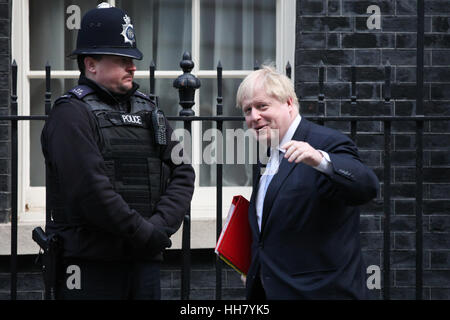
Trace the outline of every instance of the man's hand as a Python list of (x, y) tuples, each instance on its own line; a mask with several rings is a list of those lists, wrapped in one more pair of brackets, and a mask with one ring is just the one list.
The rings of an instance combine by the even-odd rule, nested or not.
[(240, 278), (244, 286), (246, 286), (246, 276), (245, 275), (241, 275), (241, 278)]
[(322, 154), (307, 143), (305, 142), (292, 140), (280, 147), (286, 150), (284, 157), (288, 159), (289, 162), (293, 162), (298, 163), (302, 162), (310, 166), (315, 167), (319, 165), (323, 157)]

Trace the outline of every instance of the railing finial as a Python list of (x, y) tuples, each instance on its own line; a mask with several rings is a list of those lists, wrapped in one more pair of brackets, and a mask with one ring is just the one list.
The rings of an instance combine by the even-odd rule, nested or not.
[(181, 67), (184, 73), (174, 80), (173, 86), (179, 90), (179, 103), (183, 109), (179, 112), (180, 116), (191, 116), (195, 115), (194, 111), (190, 108), (195, 104), (194, 98), (195, 94), (195, 90), (201, 86), (200, 80), (198, 78), (191, 74), (191, 71), (194, 67), (194, 63), (191, 59), (191, 55), (187, 50), (183, 55), (183, 59), (180, 63), (180, 67)]

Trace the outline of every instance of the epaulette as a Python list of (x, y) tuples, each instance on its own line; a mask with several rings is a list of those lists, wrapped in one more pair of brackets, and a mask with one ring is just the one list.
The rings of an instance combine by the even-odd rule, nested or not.
[(61, 96), (57, 99), (56, 99), (54, 104), (57, 105), (67, 99), (69, 99), (73, 96), (72, 95), (66, 94), (62, 96)]
[(95, 91), (91, 88), (87, 86), (83, 85), (80, 85), (75, 87), (70, 90), (65, 94), (61, 96), (57, 99), (55, 101), (55, 105), (56, 105), (72, 97), (74, 97), (81, 100), (82, 99), (87, 95)]
[(69, 94), (71, 94), (77, 98), (81, 100), (82, 99), (87, 95), (95, 91), (94, 90), (94, 89), (86, 85), (79, 85), (75, 87), (68, 91)]
[(151, 102), (153, 102), (151, 98), (147, 95), (137, 90), (136, 90), (134, 94), (135, 95), (139, 97), (147, 100)]

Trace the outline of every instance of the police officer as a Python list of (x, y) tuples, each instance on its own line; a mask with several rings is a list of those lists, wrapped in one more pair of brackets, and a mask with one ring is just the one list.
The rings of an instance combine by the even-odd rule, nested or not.
[(130, 17), (122, 10), (104, 3), (84, 14), (78, 36), (76, 49), (71, 55), (77, 58), (81, 75), (77, 86), (56, 101), (43, 130), (41, 140), (47, 171), (47, 204), (52, 216), (46, 227), (48, 233), (57, 234), (62, 241), (62, 257), (57, 279), (56, 298), (61, 299), (160, 299), (160, 268), (163, 250), (171, 246), (170, 236), (179, 228), (192, 200), (195, 176), (192, 166), (188, 164), (174, 164), (171, 159), (171, 151), (178, 142), (170, 140), (172, 130), (167, 121), (149, 97), (138, 91), (138, 85), (132, 81), (136, 68), (132, 59), (142, 59), (142, 53), (136, 48), (136, 38)]

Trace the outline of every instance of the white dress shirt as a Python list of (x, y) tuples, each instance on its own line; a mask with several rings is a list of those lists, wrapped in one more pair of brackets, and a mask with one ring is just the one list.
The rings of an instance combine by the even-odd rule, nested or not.
[[(267, 189), (273, 177), (278, 171), (279, 166), (286, 150), (279, 148), (286, 143), (292, 140), (293, 136), (299, 125), (302, 117), (298, 114), (292, 123), (280, 142), (278, 147), (274, 148), (271, 148), (270, 157), (268, 162), (264, 173), (261, 177), (258, 190), (256, 201), (256, 208), (257, 220), (260, 231), (261, 227), (264, 200)], [(321, 150), (318, 150), (323, 156), (321, 163), (318, 166), (314, 167), (317, 170), (322, 172), (326, 174), (331, 174), (333, 169), (331, 163), (329, 155), (325, 152)]]

